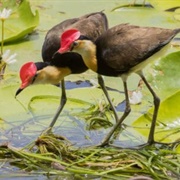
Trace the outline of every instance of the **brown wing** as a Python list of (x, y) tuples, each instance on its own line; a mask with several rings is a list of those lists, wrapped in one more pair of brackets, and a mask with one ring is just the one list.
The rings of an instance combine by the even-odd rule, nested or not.
[(120, 74), (126, 72), (133, 67), (138, 64), (145, 60), (152, 55), (161, 49), (165, 45), (170, 42), (172, 38), (178, 33), (174, 30), (166, 29), (151, 27), (142, 27), (125, 24), (121, 24), (110, 29), (97, 39), (96, 43), (97, 45), (97, 55), (99, 60), (102, 65), (109, 67), (113, 71)]

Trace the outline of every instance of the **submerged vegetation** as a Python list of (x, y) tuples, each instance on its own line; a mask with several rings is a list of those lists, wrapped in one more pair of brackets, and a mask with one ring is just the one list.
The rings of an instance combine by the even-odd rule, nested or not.
[(53, 134), (48, 134), (50, 135), (43, 134), (34, 142), (27, 146), (23, 148), (15, 148), (8, 144), (0, 145), (0, 157), (6, 158), (1, 160), (1, 166), (3, 169), (3, 164), (9, 163), (20, 168), (22, 172), (26, 171), (33, 174), (35, 171), (40, 174), (48, 175), (56, 175), (56, 177), (64, 175), (71, 176), (75, 178), (80, 179), (84, 177), (89, 177), (89, 179), (97, 177), (102, 177), (102, 179), (112, 179), (116, 180), (117, 178), (125, 179), (129, 178), (133, 176), (143, 175), (145, 177), (150, 177), (154, 179), (164, 179), (170, 180), (179, 178), (180, 170), (180, 154), (174, 151), (177, 144), (169, 145), (162, 145), (158, 147), (153, 146), (144, 148), (140, 150), (130, 149), (121, 149), (110, 147), (103, 148), (97, 147), (76, 148), (68, 141), (62, 137), (56, 136)]
[[(137, 177), (153, 179), (175, 180), (180, 177), (180, 152), (179, 154), (180, 147), (179, 138), (172, 143), (159, 143), (139, 149), (138, 147), (132, 148), (121, 148), (114, 145), (105, 147), (99, 147), (95, 145), (82, 147), (77, 146), (64, 137), (50, 132), (50, 134), (48, 129), (37, 138), (37, 140), (30, 143), (24, 147), (15, 147), (8, 143), (0, 144), (0, 161), (2, 170), (10, 169), (17, 166), (17, 168), (15, 176), (19, 177), (23, 176), (26, 171), (26, 176), (41, 175), (54, 177), (56, 179), (64, 177), (72, 179), (96, 179), (96, 178), (117, 180), (118, 179), (128, 179), (133, 177)], [(104, 127), (104, 125), (112, 126), (111, 122), (108, 119), (109, 110), (108, 106), (103, 103), (88, 109), (88, 113), (83, 114), (79, 114), (80, 116), (85, 115), (89, 123), (88, 127), (95, 129)], [(101, 116), (103, 111), (107, 115)], [(5, 173), (2, 177), (7, 177)], [(71, 99), (72, 103), (74, 100), (77, 104), (75, 100)], [(81, 105), (84, 101), (80, 101)], [(75, 132), (73, 136), (77, 135)]]

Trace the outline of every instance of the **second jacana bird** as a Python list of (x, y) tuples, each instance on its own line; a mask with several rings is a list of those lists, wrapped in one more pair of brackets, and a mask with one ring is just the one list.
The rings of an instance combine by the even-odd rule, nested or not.
[[(57, 85), (61, 80), (61, 86), (62, 92), (60, 104), (54, 117), (50, 125), (51, 129), (54, 125), (66, 102), (66, 93), (65, 88), (64, 77), (70, 74), (74, 74), (81, 73), (85, 72), (88, 68), (84, 63), (82, 57), (78, 54), (73, 52), (71, 53), (58, 54), (54, 54), (60, 47), (60, 37), (62, 33), (66, 30), (71, 28), (75, 28), (79, 30), (83, 35), (95, 41), (103, 32), (107, 30), (108, 26), (108, 21), (106, 15), (102, 12), (97, 12), (93, 13), (87, 14), (78, 18), (68, 19), (58, 24), (48, 31), (42, 48), (42, 52), (43, 62), (29, 62), (23, 65), (20, 70), (20, 76), (22, 83), (20, 87), (16, 93), (16, 97), (23, 90), (27, 87), (31, 85), (40, 84), (50, 84)], [(102, 77), (98, 75), (98, 80), (100, 85), (105, 93), (108, 100), (114, 113), (116, 121), (118, 117), (106, 90)]]
[(127, 80), (128, 76), (132, 73), (136, 73), (140, 76), (151, 93), (154, 99), (154, 111), (151, 125), (147, 143), (141, 146), (150, 145), (154, 142), (154, 135), (156, 122), (160, 101), (159, 97), (155, 93), (147, 81), (143, 73), (143, 67), (152, 60), (155, 55), (162, 52), (166, 45), (168, 45), (175, 35), (180, 32), (180, 29), (173, 29), (175, 30), (159, 28), (151, 27), (142, 27), (133, 25), (125, 24), (121, 24), (111, 28), (104, 33), (94, 42), (83, 38), (78, 30), (74, 29), (69, 30), (63, 33), (61, 37), (61, 48), (57, 51), (62, 54), (69, 51), (78, 53), (82, 56), (85, 63), (87, 67), (98, 73), (102, 75), (108, 76), (121, 77), (123, 82), (125, 94), (126, 106), (124, 113), (105, 138), (100, 145), (103, 146), (108, 144), (111, 137), (114, 133), (117, 128), (122, 124), (123, 120), (127, 117), (131, 110), (128, 95)]

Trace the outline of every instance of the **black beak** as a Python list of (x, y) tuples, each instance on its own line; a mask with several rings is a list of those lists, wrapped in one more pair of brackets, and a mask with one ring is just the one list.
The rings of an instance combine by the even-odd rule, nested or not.
[(24, 89), (19, 88), (16, 92), (15, 97), (16, 99), (16, 96)]

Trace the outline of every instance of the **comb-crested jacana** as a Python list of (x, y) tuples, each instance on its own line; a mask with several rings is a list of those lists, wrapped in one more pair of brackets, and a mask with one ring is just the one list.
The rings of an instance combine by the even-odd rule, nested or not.
[(125, 94), (126, 106), (125, 110), (123, 114), (118, 121), (110, 131), (103, 141), (101, 142), (101, 146), (108, 144), (111, 137), (116, 129), (122, 124), (123, 120), (127, 117), (131, 110), (128, 96), (127, 81), (128, 76), (132, 73), (136, 73), (140, 76), (151, 93), (154, 99), (154, 111), (150, 130), (147, 143), (141, 146), (149, 145), (154, 142), (154, 135), (155, 127), (160, 101), (159, 97), (155, 93), (147, 81), (143, 73), (143, 67), (148, 63), (154, 58), (156, 54), (162, 52), (166, 45), (170, 43), (170, 42), (176, 34), (180, 32), (180, 29), (173, 29), (175, 30), (159, 28), (151, 27), (142, 27), (133, 25), (125, 24), (120, 24), (109, 29), (105, 32), (94, 42), (91, 40), (83, 39), (80, 32), (74, 28), (63, 33), (61, 37), (61, 48), (57, 51), (62, 54), (69, 51), (78, 53), (82, 56), (85, 63), (87, 67), (98, 73), (102, 75), (108, 76), (121, 77), (123, 82)]
[[(61, 80), (61, 85), (62, 93), (61, 97), (60, 104), (54, 117), (50, 125), (51, 129), (54, 125), (66, 102), (66, 94), (65, 90), (64, 77), (70, 74), (74, 74), (81, 73), (85, 72), (88, 68), (87, 67), (82, 59), (81, 55), (73, 52), (69, 53), (59, 54), (54, 54), (60, 47), (60, 37), (62, 33), (66, 30), (71, 28), (75, 28), (79, 30), (83, 35), (95, 41), (100, 34), (107, 30), (108, 26), (108, 21), (105, 14), (102, 12), (96, 12), (94, 13), (90, 13), (78, 18), (69, 19), (62, 22), (58, 24), (48, 31), (42, 49), (42, 57), (44, 62), (29, 62), (23, 65), (20, 70), (20, 76), (22, 83), (20, 87), (16, 92), (16, 96), (24, 89), (30, 85), (35, 84), (53, 84), (57, 85)], [(118, 117), (114, 107), (109, 97), (105, 87), (104, 82), (101, 76), (98, 76), (98, 81), (106, 96), (110, 104), (115, 116), (117, 122)]]

